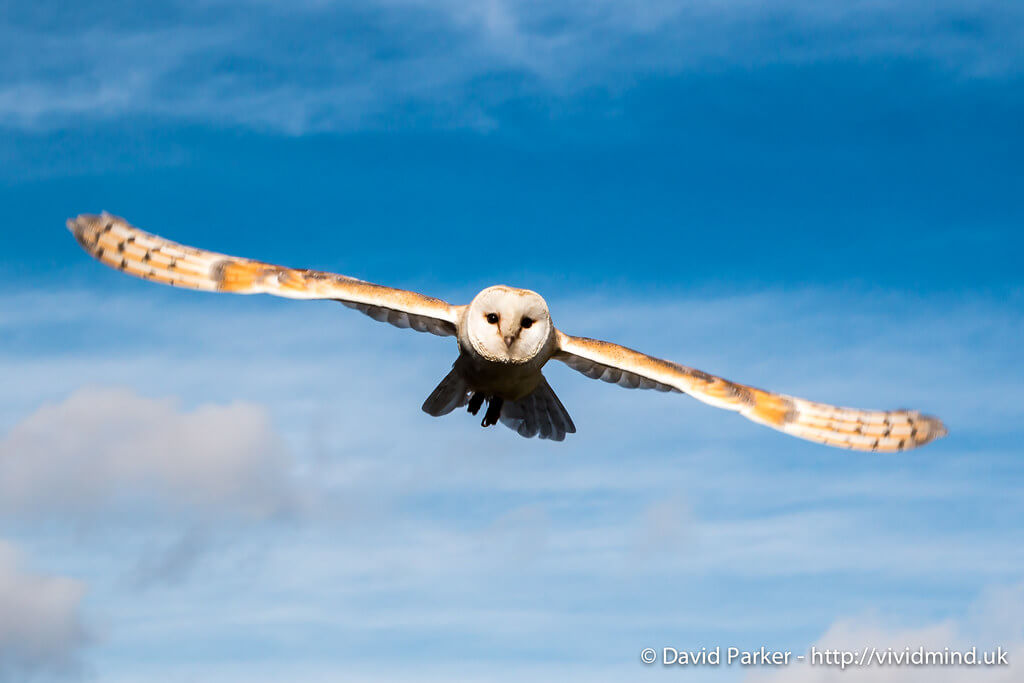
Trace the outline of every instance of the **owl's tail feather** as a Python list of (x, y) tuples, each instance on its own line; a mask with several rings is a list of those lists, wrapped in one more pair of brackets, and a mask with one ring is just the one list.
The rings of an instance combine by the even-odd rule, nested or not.
[(424, 412), (436, 417), (448, 414), (456, 408), (466, 404), (468, 400), (469, 388), (457, 369), (453, 368), (427, 398), (421, 407)]
[(531, 438), (539, 435), (543, 439), (562, 441), (567, 433), (576, 433), (575, 426), (567, 411), (544, 378), (532, 393), (516, 401), (506, 400), (472, 392), (458, 370), (453, 368), (426, 399), (422, 406), (423, 411), (435, 417), (449, 414), (456, 408), (469, 404), (470, 413), (476, 414), (485, 399), (489, 405), (482, 425), (487, 426), (500, 422), (524, 437)]
[(574, 423), (563, 405), (544, 378), (542, 378), (540, 383), (532, 393), (525, 397), (516, 401), (505, 401), (501, 411), (500, 421), (505, 425), (528, 439), (538, 435), (543, 439), (562, 441), (567, 433), (575, 433), (576, 429)]

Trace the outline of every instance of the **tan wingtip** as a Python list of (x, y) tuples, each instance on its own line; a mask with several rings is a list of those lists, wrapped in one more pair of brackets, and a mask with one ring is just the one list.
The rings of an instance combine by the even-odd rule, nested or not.
[(922, 415), (920, 419), (927, 424), (929, 433), (927, 439), (922, 444), (930, 442), (944, 437), (948, 435), (948, 430), (941, 419), (937, 417), (929, 415)]
[(85, 250), (91, 253), (94, 245), (95, 237), (98, 231), (94, 226), (99, 222), (99, 217), (94, 215), (86, 214), (81, 214), (78, 216), (67, 220), (66, 225), (78, 244)]
[(69, 218), (66, 222), (66, 226), (80, 245), (84, 248), (88, 246), (85, 241), (85, 237), (89, 232), (90, 226), (97, 222), (100, 217), (90, 214), (81, 214), (75, 217)]
[(77, 216), (67, 219), (66, 226), (71, 232), (77, 236), (84, 228), (89, 223), (97, 219), (96, 216), (89, 214), (80, 214)]
[(95, 229), (105, 223), (115, 218), (107, 212), (102, 212), (100, 215), (84, 213), (66, 220), (66, 227), (78, 238), (83, 234)]

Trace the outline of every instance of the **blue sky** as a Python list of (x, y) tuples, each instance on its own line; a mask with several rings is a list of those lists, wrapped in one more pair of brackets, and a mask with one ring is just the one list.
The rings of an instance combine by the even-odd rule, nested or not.
[[(6, 3), (0, 21), (0, 204), (6, 209), (0, 288), (0, 679), (132, 681), (391, 680), (624, 680), (684, 675), (692, 680), (833, 682), (841, 672), (828, 668), (664, 670), (639, 664), (642, 647), (807, 647), (1002, 646), (1024, 660), (1024, 508), (1021, 237), (1024, 214), (1024, 11), (1014, 2), (801, 2), (566, 2), (370, 0), (350, 3), (213, 0), (159, 3)], [(580, 430), (563, 445), (523, 440), (506, 430), (482, 430), (463, 413), (435, 421), (418, 408), (455, 356), (451, 341), (385, 327), (336, 305), (165, 290), (103, 268), (84, 255), (62, 227), (67, 216), (105, 209), (177, 241), (291, 265), (328, 269), (461, 302), (496, 281), (540, 290), (561, 330), (619, 342), (754, 385), (850, 406), (919, 408), (944, 417), (949, 438), (898, 458), (858, 455), (803, 443), (685, 398), (600, 385), (559, 365), (546, 372)], [(844, 680), (1015, 681), (1014, 669), (843, 672)]]

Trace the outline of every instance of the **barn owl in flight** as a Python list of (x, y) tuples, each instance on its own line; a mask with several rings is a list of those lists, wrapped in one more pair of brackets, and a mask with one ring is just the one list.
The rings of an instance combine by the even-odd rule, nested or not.
[(590, 377), (626, 387), (687, 394), (713, 406), (735, 411), (752, 420), (791, 435), (829, 445), (864, 451), (894, 452), (921, 446), (947, 433), (940, 419), (909, 410), (873, 411), (838, 407), (757, 389), (607, 342), (567, 335), (554, 327), (546, 301), (534, 291), (498, 285), (484, 289), (467, 305), (455, 305), (414, 292), (372, 284), (347, 276), (310, 270), (288, 268), (184, 246), (136, 229), (121, 219), (105, 213), (99, 216), (81, 215), (66, 224), (82, 247), (102, 263), (138, 277), (174, 286), (215, 292), (264, 293), (290, 298), (336, 300), (381, 322), (457, 339), (459, 354), (451, 370), (424, 402), (422, 409), (432, 416), (443, 416), (464, 405), (474, 415), (487, 403), (481, 424), (486, 427), (501, 422), (523, 436), (558, 440), (575, 431), (574, 423), (542, 374), (542, 367), (553, 358)]

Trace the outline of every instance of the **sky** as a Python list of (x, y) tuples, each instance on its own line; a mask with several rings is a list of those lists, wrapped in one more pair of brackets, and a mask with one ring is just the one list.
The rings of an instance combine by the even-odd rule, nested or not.
[[(0, 681), (39, 681), (648, 680), (685, 675), (689, 681), (768, 683), (1019, 681), (1024, 660), (1024, 378), (1018, 344), (1024, 333), (1024, 170), (1024, 7), (1008, 2), (653, 0), (644, 3), (420, 0), (195, 0), (74, 4), (4, 0), (0, 14), (0, 202), (5, 214), (0, 284)], [(544, 372), (579, 428), (562, 444), (524, 439), (459, 412), (436, 420), (418, 408), (455, 359), (453, 341), (378, 324), (337, 304), (184, 292), (128, 278), (89, 259), (63, 227), (68, 216), (105, 210), (179, 242), (283, 264), (329, 270), (466, 303), (482, 288), (499, 282), (539, 290), (562, 331), (616, 342), (762, 388), (862, 408), (915, 408), (944, 418), (949, 437), (897, 457), (851, 453), (799, 441), (688, 398), (598, 384), (555, 362)], [(812, 647), (1007, 649), (1009, 667), (667, 667), (640, 663), (642, 648), (808, 650)]]

